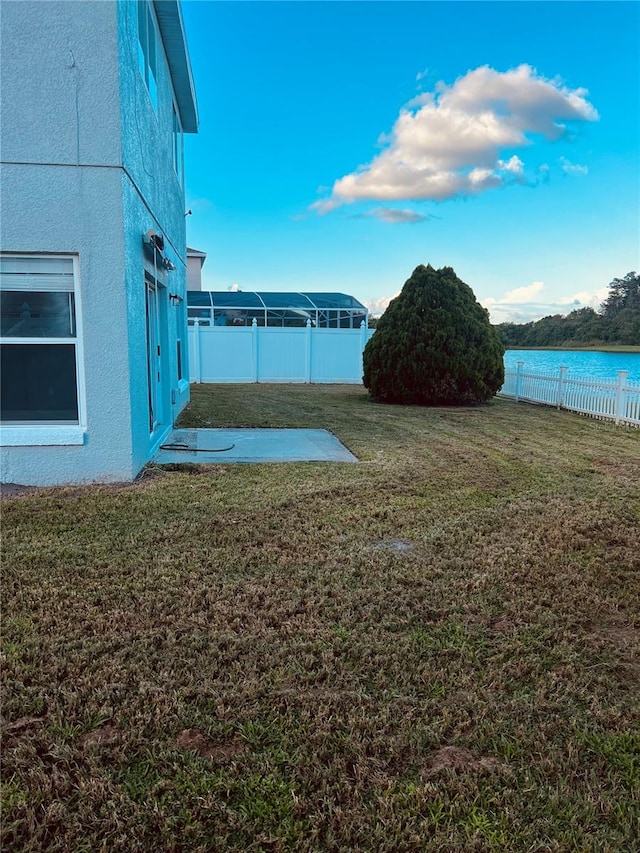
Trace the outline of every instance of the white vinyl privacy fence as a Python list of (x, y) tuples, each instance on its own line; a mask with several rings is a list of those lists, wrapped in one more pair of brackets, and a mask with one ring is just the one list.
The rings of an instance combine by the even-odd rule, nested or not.
[(364, 321), (359, 328), (315, 328), (308, 320), (306, 326), (297, 328), (258, 326), (254, 319), (253, 325), (246, 327), (199, 325), (197, 321), (189, 329), (189, 381), (195, 383), (362, 383), (362, 351), (375, 330), (366, 328)]
[(498, 394), (519, 401), (531, 402), (553, 406), (601, 419), (613, 420), (618, 424), (628, 424), (640, 426), (640, 383), (628, 381), (628, 371), (623, 370), (619, 371), (615, 380), (569, 377), (567, 367), (561, 367), (556, 375), (534, 374), (526, 371), (524, 362), (518, 362), (517, 369), (505, 371), (505, 382)]

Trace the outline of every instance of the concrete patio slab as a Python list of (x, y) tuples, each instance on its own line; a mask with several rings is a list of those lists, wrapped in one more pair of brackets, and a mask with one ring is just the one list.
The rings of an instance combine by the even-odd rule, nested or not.
[(309, 461), (358, 462), (357, 458), (329, 431), (318, 429), (175, 429), (159, 450), (153, 460), (155, 464), (174, 464), (178, 463), (213, 464), (267, 462), (294, 462)]

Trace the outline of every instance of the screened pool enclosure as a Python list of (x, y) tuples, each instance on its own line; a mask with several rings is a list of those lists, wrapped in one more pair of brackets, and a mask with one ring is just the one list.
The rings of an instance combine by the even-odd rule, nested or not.
[(363, 320), (366, 327), (368, 311), (365, 306), (353, 297), (342, 293), (255, 292), (243, 291), (187, 291), (188, 324), (194, 326), (197, 319), (199, 326), (252, 326), (255, 319), (257, 325), (263, 327), (281, 327), (286, 328), (305, 327), (308, 320), (313, 328), (359, 329)]

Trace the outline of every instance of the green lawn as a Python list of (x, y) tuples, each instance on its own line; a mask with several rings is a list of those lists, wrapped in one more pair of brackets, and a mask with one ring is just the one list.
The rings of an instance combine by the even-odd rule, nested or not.
[(2, 501), (3, 851), (155, 851), (517, 851), (637, 851), (640, 834), (640, 432), (560, 412), (499, 400), (479, 408), (433, 409), (371, 405), (360, 386), (200, 386), (181, 426), (297, 426), (330, 428), (361, 460), (360, 464), (219, 465), (170, 471), (150, 469), (133, 485), (40, 490)]

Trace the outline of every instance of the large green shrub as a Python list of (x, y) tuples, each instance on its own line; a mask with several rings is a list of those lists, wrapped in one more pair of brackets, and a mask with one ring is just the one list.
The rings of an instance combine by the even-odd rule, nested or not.
[(364, 371), (363, 382), (376, 402), (428, 405), (460, 405), (477, 403), (491, 398), (504, 382), (503, 346), (497, 333), (490, 323), (488, 313), (476, 300), (471, 288), (459, 279), (451, 267), (436, 270), (430, 266), (419, 265), (406, 282), (399, 296), (394, 299), (380, 319), (375, 333), (365, 348), (363, 357)]

